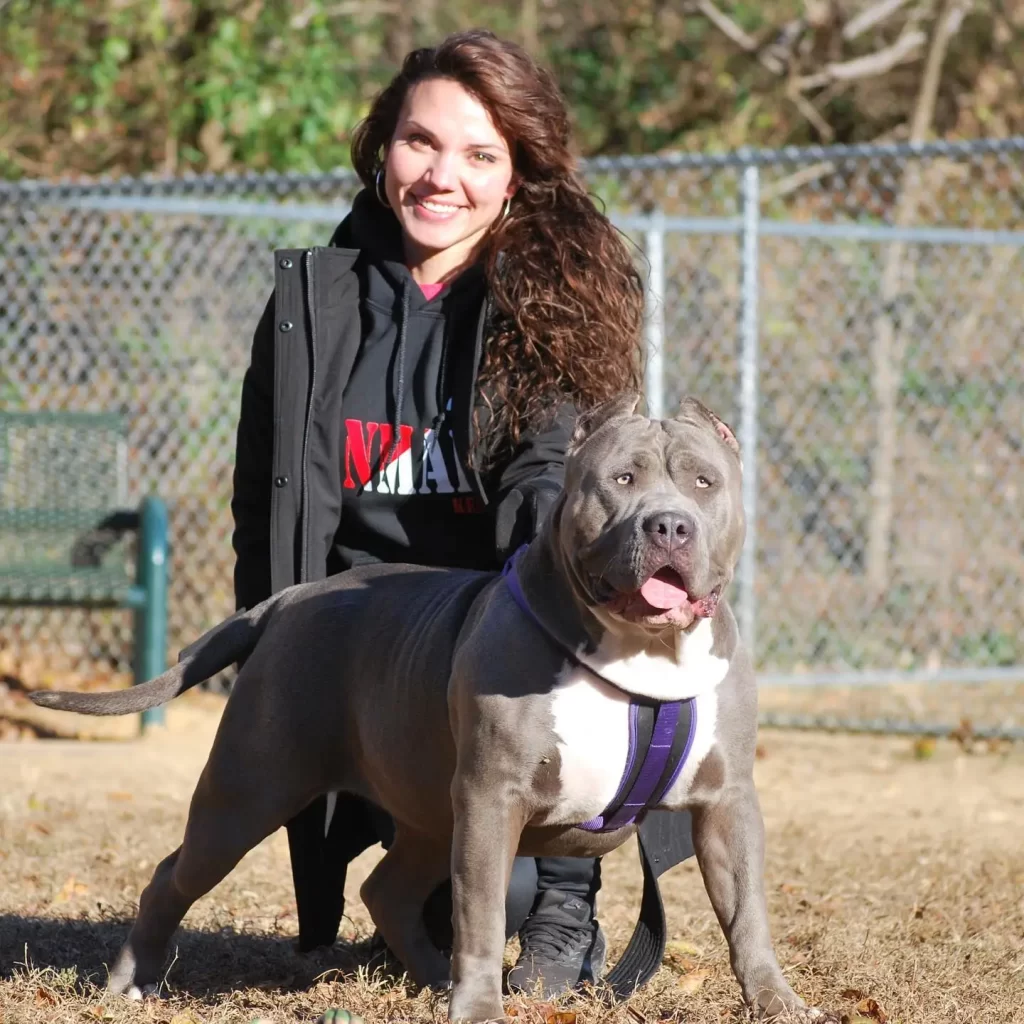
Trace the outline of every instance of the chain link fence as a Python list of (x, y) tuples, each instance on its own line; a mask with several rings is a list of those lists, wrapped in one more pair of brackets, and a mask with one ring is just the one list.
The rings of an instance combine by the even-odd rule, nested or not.
[[(647, 393), (653, 411), (669, 413), (685, 393), (698, 395), (738, 429), (744, 451), (751, 532), (732, 598), (759, 668), (765, 721), (797, 725), (1024, 738), (1024, 153), (1024, 138), (989, 142), (594, 159), (584, 165), (589, 186), (636, 248), (649, 282)], [(170, 638), (172, 653), (232, 610), (230, 485), (238, 401), (252, 334), (272, 284), (272, 248), (325, 244), (359, 184), (347, 173), (314, 176), (255, 175), (0, 185), (0, 403), (4, 408), (114, 411), (127, 417), (129, 501), (155, 491), (171, 506), (173, 551)], [(128, 671), (131, 620), (124, 613), (0, 609), (0, 670), (35, 684)]]

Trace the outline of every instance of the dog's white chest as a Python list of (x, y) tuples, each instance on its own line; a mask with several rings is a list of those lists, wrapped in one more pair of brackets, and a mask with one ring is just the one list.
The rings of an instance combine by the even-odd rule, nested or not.
[[(573, 667), (566, 672), (552, 699), (553, 725), (560, 762), (560, 790), (555, 804), (537, 825), (571, 825), (590, 820), (603, 812), (618, 793), (630, 753), (629, 694), (597, 677), (585, 667)], [(714, 673), (712, 685), (701, 688), (693, 700), (694, 729), (691, 744), (679, 774), (662, 806), (672, 808), (684, 806), (696, 772), (713, 745), (718, 702), (717, 683), (724, 675), (724, 670)]]
[(567, 672), (562, 683), (553, 694), (552, 709), (553, 723), (560, 763), (560, 792), (556, 803), (541, 824), (579, 824), (599, 814), (616, 795), (624, 770), (629, 750), (629, 695), (594, 677), (590, 671), (577, 667)]

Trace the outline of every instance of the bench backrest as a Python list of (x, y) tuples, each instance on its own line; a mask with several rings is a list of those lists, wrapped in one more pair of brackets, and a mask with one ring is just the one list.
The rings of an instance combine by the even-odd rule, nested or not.
[(125, 508), (127, 499), (127, 446), (123, 418), (116, 414), (53, 411), (49, 412), (0, 412), (0, 571), (9, 566), (68, 564), (73, 543), (83, 532), (96, 526), (109, 512)]

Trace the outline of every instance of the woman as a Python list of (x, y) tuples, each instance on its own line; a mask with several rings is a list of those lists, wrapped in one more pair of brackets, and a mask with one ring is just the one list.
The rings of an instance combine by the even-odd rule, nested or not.
[[(561, 486), (564, 456), (575, 413), (637, 383), (643, 293), (628, 250), (574, 175), (567, 110), (552, 78), (519, 47), (483, 31), (469, 31), (412, 53), (355, 132), (351, 157), (364, 187), (326, 249), (278, 253), (274, 293), (258, 326), (243, 389), (233, 496), (236, 601), (248, 608), (288, 585), (377, 561), (498, 569), (511, 551), (534, 535)], [(605, 945), (593, 909), (599, 878), (598, 862), (564, 857), (517, 861), (506, 912), (510, 927), (520, 923), (521, 955), (510, 984), (552, 993), (600, 975)], [(334, 942), (340, 920), (346, 863), (360, 851), (392, 834), (386, 815), (362, 801), (344, 795), (316, 801), (287, 826), (303, 948)], [(445, 944), (450, 895), (439, 890), (424, 912), (440, 945)]]

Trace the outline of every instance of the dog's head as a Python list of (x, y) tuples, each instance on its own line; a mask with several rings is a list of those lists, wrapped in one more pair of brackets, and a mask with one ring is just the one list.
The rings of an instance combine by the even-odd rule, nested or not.
[(674, 418), (654, 421), (636, 413), (639, 395), (621, 396), (579, 416), (566, 464), (565, 501), (558, 526), (559, 537), (578, 596), (602, 619), (611, 618), (618, 626), (652, 632), (686, 628), (698, 619), (713, 617), (723, 591), (733, 576), (745, 535), (741, 490), (741, 460), (733, 430), (695, 398), (685, 398)]

